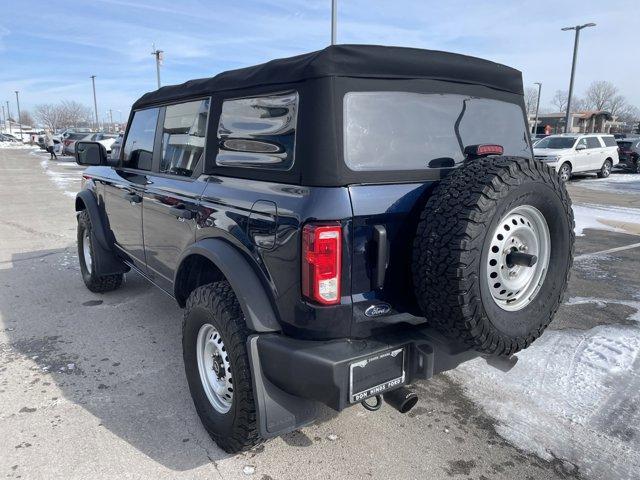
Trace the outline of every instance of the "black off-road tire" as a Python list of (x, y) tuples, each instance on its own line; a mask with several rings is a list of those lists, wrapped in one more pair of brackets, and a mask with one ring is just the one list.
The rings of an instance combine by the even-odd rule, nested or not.
[(640, 174), (640, 158), (637, 158), (633, 161), (631, 171), (633, 173)]
[[(206, 430), (219, 447), (230, 454), (248, 450), (263, 441), (259, 434), (246, 343), (250, 332), (246, 325), (245, 319), (233, 290), (227, 281), (220, 281), (198, 287), (192, 292), (187, 300), (182, 329), (183, 357), (187, 379), (196, 410)], [(196, 353), (198, 332), (205, 323), (211, 324), (219, 333), (228, 353), (233, 377), (233, 398), (230, 410), (223, 414), (216, 410), (209, 401), (203, 387), (199, 373)]]
[[(547, 327), (561, 303), (568, 282), (574, 247), (574, 222), (570, 199), (563, 184), (554, 170), (539, 161), (514, 157), (493, 157), (470, 161), (454, 171), (437, 185), (421, 215), (413, 248), (412, 273), (417, 300), (427, 320), (445, 335), (481, 352), (508, 356), (530, 345)], [(548, 226), (551, 246), (548, 268), (542, 285), (528, 305), (517, 311), (510, 311), (500, 308), (492, 296), (484, 274), (488, 249), (493, 241), (491, 237), (503, 216), (520, 205), (530, 205), (540, 210)]]
[(92, 228), (90, 217), (87, 211), (83, 210), (78, 214), (77, 239), (78, 254), (82, 278), (87, 288), (91, 291), (97, 293), (102, 293), (114, 290), (121, 286), (123, 279), (123, 274), (97, 275), (94, 269), (89, 270), (84, 257), (83, 246), (85, 232), (89, 231), (89, 244), (90, 253), (93, 259), (91, 263), (95, 266), (95, 251), (93, 247), (93, 236), (91, 232)]
[(597, 173), (597, 177), (600, 178), (606, 178), (610, 176), (613, 166), (612, 161), (608, 159), (606, 159), (601, 168)]

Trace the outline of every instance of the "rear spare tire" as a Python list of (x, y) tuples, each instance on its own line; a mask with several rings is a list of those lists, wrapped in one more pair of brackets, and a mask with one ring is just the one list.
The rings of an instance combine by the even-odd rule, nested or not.
[(421, 215), (414, 241), (412, 264), (413, 282), (418, 303), (428, 321), (446, 335), (482, 352), (500, 355), (510, 355), (530, 345), (547, 327), (559, 306), (568, 282), (574, 247), (574, 223), (570, 200), (564, 185), (552, 169), (538, 161), (516, 157), (491, 157), (470, 161), (454, 171), (436, 186)]

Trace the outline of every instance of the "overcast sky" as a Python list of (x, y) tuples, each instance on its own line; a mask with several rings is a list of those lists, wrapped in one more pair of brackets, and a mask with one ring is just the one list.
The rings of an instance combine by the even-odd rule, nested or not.
[[(21, 106), (28, 110), (37, 104), (69, 99), (92, 105), (90, 75), (96, 75), (99, 115), (103, 118), (110, 107), (116, 121), (119, 109), (124, 117), (135, 98), (156, 87), (154, 60), (150, 53), (152, 43), (167, 53), (161, 74), (163, 84), (177, 83), (193, 78), (212, 76), (218, 72), (319, 49), (328, 44), (330, 35), (330, 0), (199, 1), (131, 0), (55, 1), (1, 0), (3, 8), (0, 18), (0, 101), (10, 100), (11, 110), (15, 113), (15, 90), (20, 90)], [(543, 82), (542, 105), (548, 105), (555, 90), (568, 88), (574, 32), (561, 32), (560, 27), (592, 22), (598, 25), (582, 31), (575, 89), (579, 96), (594, 79), (612, 81), (631, 102), (640, 108), (640, 0), (471, 1), (421, 0), (339, 0), (338, 42), (409, 46), (457, 52), (488, 59), (521, 69), (526, 87), (537, 81)]]

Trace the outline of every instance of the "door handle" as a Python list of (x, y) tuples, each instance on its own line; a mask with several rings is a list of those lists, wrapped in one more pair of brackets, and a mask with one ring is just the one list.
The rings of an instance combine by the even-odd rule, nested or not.
[(177, 205), (179, 206), (169, 207), (169, 211), (179, 219), (184, 220), (190, 220), (194, 218), (194, 212), (190, 210), (186, 209), (184, 205)]
[(375, 242), (377, 247), (376, 256), (376, 264), (373, 285), (375, 289), (379, 289), (383, 288), (387, 269), (389, 261), (389, 248), (387, 231), (385, 227), (381, 225), (374, 225), (374, 231), (373, 233)]
[(142, 201), (142, 197), (135, 193), (131, 192), (124, 195), (124, 198), (128, 201), (133, 204), (141, 203)]

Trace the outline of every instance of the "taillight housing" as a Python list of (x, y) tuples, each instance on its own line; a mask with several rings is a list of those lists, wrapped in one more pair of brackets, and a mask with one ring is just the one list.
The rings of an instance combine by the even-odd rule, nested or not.
[(302, 236), (302, 295), (312, 301), (325, 305), (334, 305), (340, 303), (341, 282), (342, 230), (340, 225), (320, 225), (308, 224), (303, 227)]

